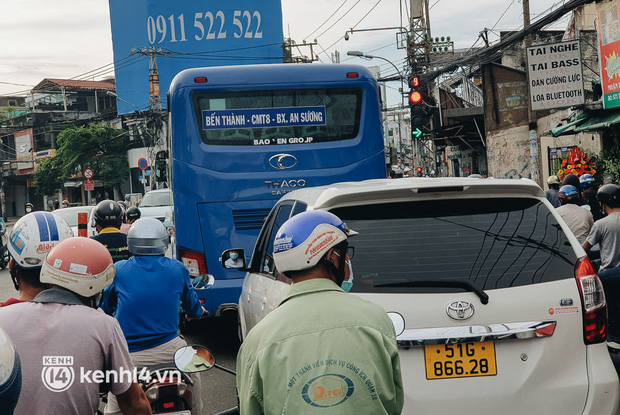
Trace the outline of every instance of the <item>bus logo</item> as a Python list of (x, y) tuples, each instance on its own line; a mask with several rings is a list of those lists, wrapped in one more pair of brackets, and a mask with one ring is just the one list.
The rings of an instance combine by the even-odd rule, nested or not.
[(292, 155), (288, 154), (276, 154), (269, 159), (269, 164), (272, 168), (280, 170), (289, 169), (295, 166), (298, 160)]

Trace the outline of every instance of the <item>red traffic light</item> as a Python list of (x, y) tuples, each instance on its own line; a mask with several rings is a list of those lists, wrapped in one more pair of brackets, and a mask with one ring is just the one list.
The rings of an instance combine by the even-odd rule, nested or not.
[(417, 172), (421, 172), (422, 170), (422, 168), (421, 167), (417, 167), (416, 170)]
[(409, 100), (411, 104), (419, 104), (422, 100), (422, 94), (418, 91), (411, 91), (409, 96)]

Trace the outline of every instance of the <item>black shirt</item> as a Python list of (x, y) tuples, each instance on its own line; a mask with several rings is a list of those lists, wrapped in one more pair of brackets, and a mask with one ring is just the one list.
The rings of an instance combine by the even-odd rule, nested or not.
[(114, 263), (115, 263), (121, 260), (127, 260), (132, 256), (128, 249), (127, 238), (127, 234), (121, 233), (119, 229), (112, 227), (107, 227), (109, 228), (102, 229), (98, 235), (91, 236), (91, 238), (101, 243), (107, 248), (111, 255)]

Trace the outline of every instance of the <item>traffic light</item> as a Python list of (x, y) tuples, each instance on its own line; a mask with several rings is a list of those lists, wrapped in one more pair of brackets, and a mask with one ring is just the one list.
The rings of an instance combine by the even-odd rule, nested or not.
[(424, 100), (426, 93), (425, 88), (418, 76), (414, 76), (409, 79), (409, 85), (410, 89), (409, 96), (409, 103), (411, 110), (411, 124), (412, 138), (419, 138), (423, 135), (422, 128), (428, 123), (428, 115), (427, 106)]

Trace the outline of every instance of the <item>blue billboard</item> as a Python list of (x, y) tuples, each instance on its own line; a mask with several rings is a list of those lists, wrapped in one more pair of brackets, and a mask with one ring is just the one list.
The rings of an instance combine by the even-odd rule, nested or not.
[(192, 0), (171, 1), (167, 0), (109, 0), (117, 95), (121, 98), (117, 103), (119, 115), (149, 108), (151, 90), (154, 84), (148, 80), (156, 76), (149, 73), (150, 62), (156, 66), (159, 80), (159, 92), (162, 108), (166, 108), (166, 94), (173, 77), (182, 70), (195, 67), (269, 63), (281, 63), (283, 36), (281, 0), (234, 0), (211, 2)]

